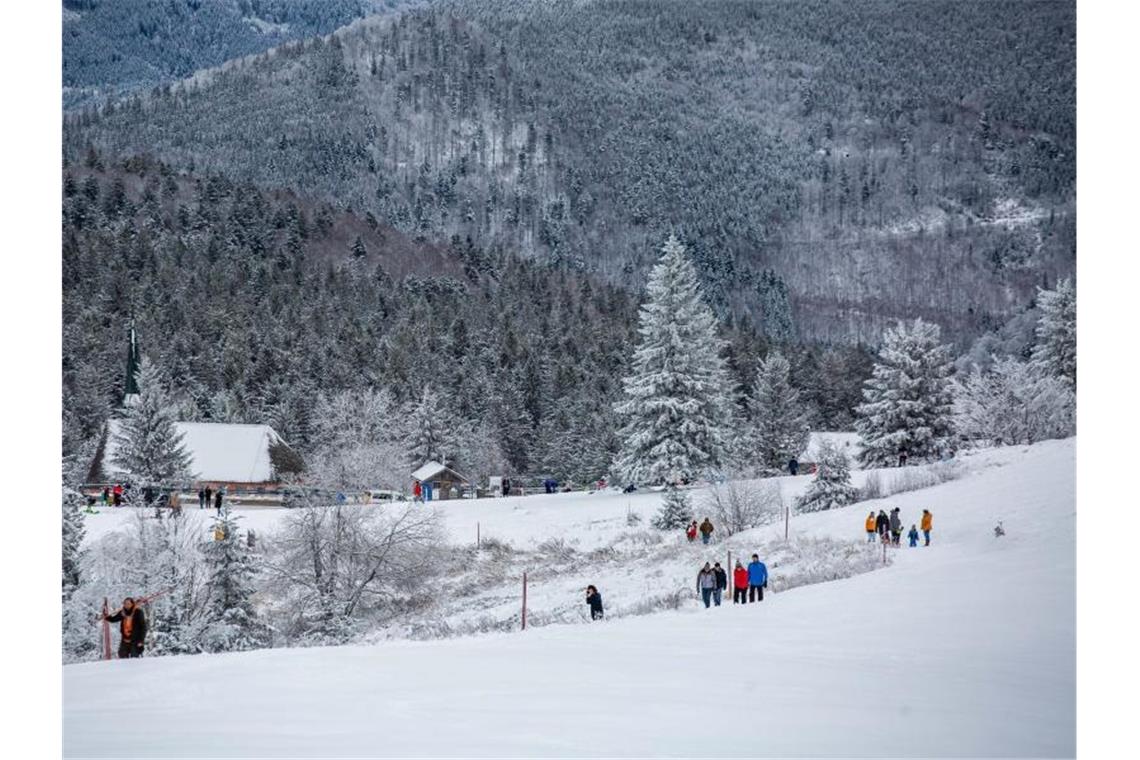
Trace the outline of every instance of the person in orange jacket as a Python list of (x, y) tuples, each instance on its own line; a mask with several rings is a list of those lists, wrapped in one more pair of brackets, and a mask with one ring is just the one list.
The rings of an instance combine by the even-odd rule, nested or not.
[(923, 532), (925, 539), (925, 546), (930, 546), (930, 533), (932, 529), (932, 513), (924, 509), (921, 520), (921, 529)]
[(868, 543), (874, 543), (876, 535), (876, 516), (874, 511), (871, 511), (865, 521), (865, 528), (868, 538)]
[(733, 572), (734, 596), (734, 604), (743, 604), (747, 603), (746, 595), (749, 585), (748, 571), (738, 559)]

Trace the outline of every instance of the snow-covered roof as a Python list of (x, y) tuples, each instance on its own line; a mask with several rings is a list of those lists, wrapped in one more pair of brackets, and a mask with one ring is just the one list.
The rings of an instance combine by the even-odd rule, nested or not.
[(849, 459), (854, 459), (861, 449), (860, 435), (855, 432), (823, 431), (812, 431), (810, 435), (808, 445), (798, 459), (802, 462), (818, 462), (820, 444), (826, 439), (848, 455)]
[[(191, 458), (191, 470), (197, 480), (256, 483), (273, 481), (274, 477), (270, 456), (270, 447), (281, 439), (271, 426), (260, 424), (177, 422), (176, 427), (183, 436), (184, 445)], [(116, 447), (116, 435), (121, 420), (113, 419), (108, 422), (108, 434), (103, 457), (104, 473), (109, 477), (117, 472), (113, 464)]]
[(458, 478), (466, 482), (467, 478), (434, 460), (430, 460), (412, 473), (413, 480), (422, 481), (429, 480), (438, 476), (448, 471)]

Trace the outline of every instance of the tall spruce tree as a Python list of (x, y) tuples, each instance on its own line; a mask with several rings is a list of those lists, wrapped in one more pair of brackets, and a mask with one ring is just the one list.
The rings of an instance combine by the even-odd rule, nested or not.
[(791, 384), (791, 365), (782, 354), (775, 352), (758, 365), (749, 405), (749, 428), (746, 440), (749, 450), (744, 457), (753, 461), (766, 474), (780, 473), (792, 457), (798, 457), (807, 445), (809, 436), (808, 416), (798, 390)]
[(1067, 278), (1059, 282), (1055, 290), (1038, 290), (1038, 305), (1041, 312), (1036, 329), (1036, 341), (1032, 354), (1033, 363), (1045, 374), (1065, 378), (1075, 389), (1077, 368), (1076, 361), (1076, 302), (1075, 289), (1071, 280)]
[(458, 447), (452, 429), (453, 423), (441, 396), (429, 386), (424, 388), (420, 398), (410, 405), (405, 416), (404, 443), (410, 465), (415, 468), (433, 460), (449, 466), (453, 465)]
[(818, 457), (816, 474), (806, 490), (796, 501), (797, 512), (811, 512), (839, 508), (855, 502), (858, 498), (858, 490), (851, 482), (848, 458), (845, 451), (826, 439), (820, 443)]
[(695, 478), (721, 466), (726, 458), (726, 436), (731, 416), (728, 373), (720, 353), (724, 344), (717, 334), (717, 321), (711, 309), (704, 303), (695, 270), (676, 237), (670, 236), (647, 285), (648, 301), (641, 307), (639, 326), (640, 343), (633, 357), (633, 372), (623, 380), (625, 399), (614, 406), (624, 421), (620, 434), (621, 446), (614, 466), (629, 482), (668, 483)]
[(886, 466), (897, 462), (900, 452), (905, 450), (910, 461), (930, 461), (952, 451), (952, 405), (950, 348), (942, 343), (939, 326), (917, 319), (910, 323), (901, 323), (885, 332), (883, 345), (863, 392), (865, 402), (856, 408), (856, 428), (862, 439), (861, 463), (868, 466)]
[(136, 377), (139, 392), (127, 406), (125, 416), (121, 421), (117, 432), (113, 464), (128, 475), (139, 486), (170, 485), (190, 478), (191, 457), (184, 447), (182, 434), (177, 430), (171, 405), (158, 367), (147, 358), (142, 357)]
[(687, 527), (692, 519), (691, 500), (686, 492), (670, 486), (665, 493), (661, 507), (651, 520), (651, 525), (660, 530), (673, 530)]
[(210, 574), (208, 590), (209, 596), (209, 617), (211, 621), (206, 633), (207, 645), (211, 651), (238, 651), (264, 647), (269, 642), (268, 629), (259, 619), (252, 600), (256, 590), (257, 567), (256, 556), (239, 534), (237, 520), (226, 513), (215, 519), (213, 540), (208, 542), (204, 549), (205, 558)]

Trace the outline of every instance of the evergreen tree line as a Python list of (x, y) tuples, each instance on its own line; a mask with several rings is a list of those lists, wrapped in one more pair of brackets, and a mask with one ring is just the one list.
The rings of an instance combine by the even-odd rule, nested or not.
[[(1001, 322), (1034, 293), (1072, 271), (1074, 255), (1074, 20), (1071, 3), (1038, 2), (1028, 14), (1017, 3), (758, 3), (715, 0), (709, 2), (523, 3), (454, 2), (357, 24), (330, 37), (293, 42), (192, 81), (76, 113), (65, 121), (65, 156), (78, 163), (91, 143), (115, 157), (149, 152), (184, 170), (222, 172), (269, 188), (300, 187), (317, 199), (367, 214), (415, 238), (447, 243), (452, 236), (601, 274), (609, 281), (640, 289), (660, 241), (675, 231), (693, 259), (714, 312), (745, 315), (770, 337), (876, 342), (884, 326), (901, 317), (919, 316), (945, 324), (958, 344)], [(994, 224), (1010, 212), (1017, 224)]]
[[(128, 328), (135, 325), (141, 347), (168, 389), (172, 420), (270, 423), (303, 458), (344, 486), (380, 486), (375, 477), (406, 479), (413, 458), (438, 456), (477, 475), (503, 472), (588, 482), (607, 474), (618, 448), (620, 381), (630, 364), (637, 313), (635, 296), (569, 268), (520, 261), (500, 249), (484, 250), (464, 239), (443, 248), (413, 241), (379, 223), (216, 177), (194, 178), (142, 158), (116, 164), (95, 153), (65, 170), (63, 220), (63, 316), (64, 450), (71, 482), (83, 481), (105, 422), (123, 403)], [(793, 404), (814, 428), (847, 428), (870, 359), (863, 349), (774, 343), (747, 322), (729, 319), (715, 326), (726, 363), (725, 382), (739, 392), (733, 403), (743, 408), (754, 393), (759, 363), (776, 348), (787, 361), (771, 379), (778, 386), (799, 389)], [(414, 442), (407, 431), (430, 438)], [(379, 470), (368, 462), (392, 462)], [(358, 241), (367, 253), (353, 255)]]

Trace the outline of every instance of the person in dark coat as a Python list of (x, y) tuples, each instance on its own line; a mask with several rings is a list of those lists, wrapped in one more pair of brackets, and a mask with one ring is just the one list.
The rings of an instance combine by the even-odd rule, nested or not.
[(907, 466), (906, 465), (908, 457), (908, 452), (905, 447), (901, 447), (898, 451), (898, 466), (901, 467)]
[(212, 487), (207, 486), (204, 491), (205, 503), (206, 508), (210, 507), (212, 503), (214, 494)]
[(502, 483), (502, 494), (504, 497), (510, 495), (510, 491), (511, 485), (509, 478), (503, 478)]
[(586, 590), (586, 602), (590, 608), (591, 620), (597, 620), (603, 619), (604, 613), (602, 599), (597, 589), (594, 585), (589, 585)]
[(794, 476), (798, 475), (799, 464), (796, 458), (792, 458), (789, 462), (788, 467), (790, 474)]
[(723, 592), (727, 591), (728, 585), (728, 578), (727, 573), (717, 561), (713, 568), (715, 576), (716, 582), (715, 588), (713, 592), (713, 598), (715, 606), (720, 606)]
[(146, 618), (142, 608), (136, 605), (133, 598), (127, 597), (124, 601), (121, 609), (103, 618), (109, 622), (118, 622), (120, 626), (121, 639), (118, 654), (121, 659), (142, 657), (144, 649), (147, 630)]
[(224, 491), (220, 487), (215, 494), (214, 501), (214, 505), (220, 515), (223, 505), (223, 497)]
[(889, 520), (891, 535), (891, 542), (895, 545), (899, 545), (903, 529), (903, 525), (900, 514), (900, 508), (896, 507), (891, 512)]
[(880, 510), (876, 520), (876, 531), (881, 538), (889, 533), (890, 519), (883, 510)]
[(701, 535), (702, 542), (705, 544), (709, 544), (711, 536), (715, 529), (708, 517), (705, 517), (699, 527), (699, 531)]
[(205, 491), (199, 488), (198, 495), (199, 505), (200, 509), (204, 509), (206, 505), (206, 498)]

